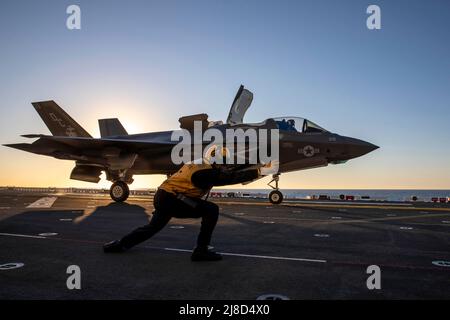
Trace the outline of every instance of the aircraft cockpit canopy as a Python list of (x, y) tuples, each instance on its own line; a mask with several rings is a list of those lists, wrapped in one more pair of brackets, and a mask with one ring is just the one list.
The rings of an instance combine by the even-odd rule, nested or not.
[(282, 117), (273, 119), (277, 125), (279, 130), (283, 131), (287, 131), (303, 133), (320, 133), (328, 131), (309, 120), (303, 118), (295, 117)]

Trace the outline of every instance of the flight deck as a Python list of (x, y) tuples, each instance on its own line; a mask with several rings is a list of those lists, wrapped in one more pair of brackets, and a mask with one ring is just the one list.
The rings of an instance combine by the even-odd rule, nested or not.
[[(200, 224), (198, 219), (172, 219), (168, 226), (153, 238), (123, 254), (104, 254), (102, 250), (103, 243), (120, 237), (137, 227), (147, 223), (153, 209), (151, 196), (131, 196), (126, 203), (115, 203), (108, 195), (14, 192), (0, 191), (0, 299), (256, 299), (264, 295), (277, 295), (290, 299), (450, 299), (450, 203), (391, 203), (332, 201), (286, 201), (279, 205), (270, 205), (267, 200), (247, 199), (211, 199), (220, 206), (221, 215), (213, 237), (213, 249), (224, 254), (224, 260), (217, 262), (190, 262), (190, 253), (195, 244)], [(68, 290), (66, 283), (68, 277), (67, 268), (71, 265), (79, 266), (81, 273), (81, 290)], [(366, 272), (369, 265), (377, 265), (381, 271), (381, 289), (369, 290), (365, 283), (370, 275)]]

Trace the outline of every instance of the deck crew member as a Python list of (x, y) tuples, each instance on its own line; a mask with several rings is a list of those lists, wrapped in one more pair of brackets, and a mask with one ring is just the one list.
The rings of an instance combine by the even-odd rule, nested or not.
[(223, 259), (221, 255), (208, 249), (214, 229), (218, 220), (219, 208), (215, 203), (201, 199), (215, 186), (230, 185), (254, 180), (264, 175), (272, 174), (274, 165), (270, 163), (260, 168), (236, 172), (231, 170), (225, 165), (210, 163), (210, 159), (203, 159), (200, 164), (192, 163), (185, 164), (180, 170), (171, 176), (161, 184), (154, 196), (154, 210), (152, 219), (148, 224), (136, 229), (121, 239), (104, 244), (104, 252), (108, 253), (125, 251), (138, 244), (150, 238), (158, 232), (169, 222), (172, 217), (181, 218), (201, 218), (201, 226), (197, 241), (197, 245), (191, 256), (191, 261), (214, 261)]

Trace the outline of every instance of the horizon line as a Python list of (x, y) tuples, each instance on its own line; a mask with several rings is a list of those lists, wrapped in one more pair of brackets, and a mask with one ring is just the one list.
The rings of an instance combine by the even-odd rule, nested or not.
[[(423, 188), (425, 189), (411, 188), (279, 188), (282, 190), (372, 190), (393, 191), (400, 190), (423, 191), (434, 191), (438, 190), (443, 191), (450, 191), (450, 188), (435, 189), (431, 189)], [(44, 186), (13, 186), (9, 185), (3, 186), (0, 185), (0, 189), (15, 188), (38, 189), (79, 189), (102, 190), (109, 190), (109, 188), (93, 187), (76, 187), (68, 186), (64, 187)], [(222, 188), (222, 186), (218, 188), (225, 189), (242, 190), (272, 190), (269, 188)], [(159, 188), (157, 186), (152, 188), (143, 188), (129, 189), (132, 190), (155, 190)], [(212, 189), (218, 189), (213, 187)]]

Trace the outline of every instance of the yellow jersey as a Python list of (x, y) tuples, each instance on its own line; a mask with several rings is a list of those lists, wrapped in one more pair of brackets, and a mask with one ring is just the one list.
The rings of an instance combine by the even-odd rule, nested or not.
[(191, 164), (186, 164), (178, 171), (167, 179), (161, 184), (159, 188), (167, 192), (174, 194), (182, 194), (186, 196), (196, 198), (200, 198), (207, 194), (211, 189), (202, 189), (197, 187), (193, 184), (191, 179), (193, 174), (198, 171), (213, 168), (210, 164)]

